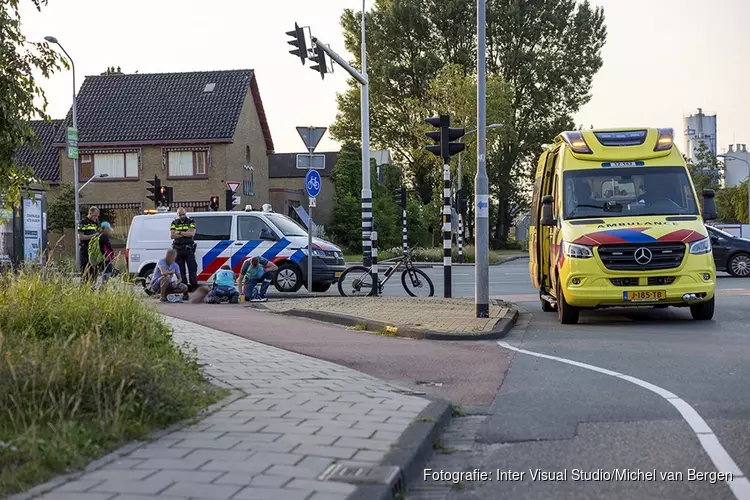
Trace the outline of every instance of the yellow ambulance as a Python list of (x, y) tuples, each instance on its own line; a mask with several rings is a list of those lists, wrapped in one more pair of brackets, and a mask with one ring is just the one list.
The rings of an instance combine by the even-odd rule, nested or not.
[(710, 240), (703, 222), (717, 218), (713, 190), (704, 190), (702, 210), (684, 159), (675, 145), (672, 129), (642, 129), (568, 131), (560, 134), (541, 156), (535, 176), (529, 236), (530, 274), (534, 286), (539, 290), (542, 309), (549, 312), (556, 310), (561, 324), (578, 323), (580, 310), (622, 306), (689, 307), (695, 320), (710, 320), (714, 315), (715, 268)]

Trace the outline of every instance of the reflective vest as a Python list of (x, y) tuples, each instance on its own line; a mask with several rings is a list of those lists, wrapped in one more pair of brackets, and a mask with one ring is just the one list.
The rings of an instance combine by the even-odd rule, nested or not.
[[(194, 220), (190, 218), (186, 217), (183, 222), (179, 217), (173, 220), (170, 227), (170, 231), (178, 232), (181, 231), (185, 232), (196, 228)], [(179, 237), (174, 240), (174, 244), (179, 245), (188, 245), (193, 243), (193, 238), (187, 237)]]

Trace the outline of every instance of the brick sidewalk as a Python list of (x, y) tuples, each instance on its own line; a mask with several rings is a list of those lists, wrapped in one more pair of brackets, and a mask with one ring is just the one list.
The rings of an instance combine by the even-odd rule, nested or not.
[[(355, 485), (319, 481), (315, 478), (333, 462), (377, 465), (413, 420), (430, 403), (426, 399), (402, 394), (399, 388), (367, 375), (324, 361), (272, 347), (181, 320), (166, 318), (173, 325), (175, 342), (195, 345), (207, 373), (243, 391), (247, 396), (230, 403), (198, 423), (131, 450), (105, 465), (93, 466), (79, 477), (62, 484), (47, 483), (29, 493), (47, 491), (41, 498), (56, 500), (342, 500), (355, 490)], [(28, 492), (14, 498), (30, 498)]]
[(276, 312), (284, 312), (293, 309), (304, 309), (344, 315), (387, 324), (396, 327), (403, 327), (440, 332), (473, 334), (491, 331), (497, 322), (505, 316), (509, 309), (506, 305), (491, 303), (489, 318), (476, 318), (474, 300), (470, 298), (355, 297), (321, 297), (317, 298), (273, 300), (262, 304), (266, 309)]

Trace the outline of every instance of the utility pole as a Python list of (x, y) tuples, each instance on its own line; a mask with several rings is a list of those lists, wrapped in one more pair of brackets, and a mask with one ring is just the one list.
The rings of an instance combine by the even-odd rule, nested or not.
[(478, 43), (477, 58), (477, 131), (478, 135), (477, 154), (477, 172), (475, 178), (475, 199), (474, 204), (476, 237), (475, 242), (475, 304), (476, 318), (489, 318), (489, 193), (488, 178), (486, 170), (486, 0), (477, 0), (477, 39)]
[(439, 117), (427, 118), (425, 122), (439, 129), (426, 133), (427, 137), (435, 141), (436, 145), (426, 145), (426, 150), (441, 158), (443, 162), (444, 197), (443, 214), (443, 238), (444, 256), (443, 260), (444, 274), (444, 298), (452, 297), (451, 269), (452, 261), (452, 224), (451, 204), (452, 192), (450, 176), (450, 157), (464, 150), (465, 146), (463, 142), (455, 143), (451, 142), (463, 137), (465, 133), (464, 129), (450, 128), (450, 115), (443, 115)]

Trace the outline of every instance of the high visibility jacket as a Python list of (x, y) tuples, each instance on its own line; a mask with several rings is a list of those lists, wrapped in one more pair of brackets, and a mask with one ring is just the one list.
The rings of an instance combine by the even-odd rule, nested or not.
[[(96, 233), (98, 229), (98, 223), (92, 220), (88, 217), (85, 217), (79, 222), (78, 231), (80, 233), (87, 236), (92, 235)], [(81, 241), (80, 244), (83, 247), (88, 247), (89, 241)]]
[[(174, 231), (175, 232), (181, 231), (185, 232), (196, 228), (194, 220), (188, 217), (183, 220), (177, 218), (172, 221), (170, 228), (170, 232)], [(174, 239), (174, 244), (179, 245), (188, 245), (193, 243), (194, 239), (190, 237), (181, 237)]]

